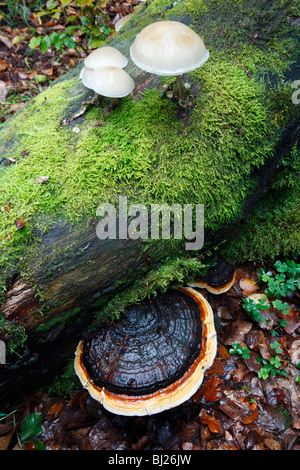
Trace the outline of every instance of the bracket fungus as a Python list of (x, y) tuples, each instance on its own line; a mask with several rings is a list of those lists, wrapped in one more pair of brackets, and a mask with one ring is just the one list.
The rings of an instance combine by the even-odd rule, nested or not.
[(188, 285), (192, 287), (204, 288), (211, 293), (218, 295), (227, 292), (231, 288), (235, 281), (236, 273), (234, 267), (230, 264), (223, 258), (219, 258), (214, 266), (208, 269), (206, 274), (200, 278), (195, 280)]
[(198, 389), (202, 382), (205, 370), (211, 366), (216, 354), (217, 340), (212, 309), (206, 299), (198, 292), (190, 287), (179, 287), (144, 301), (127, 309), (120, 320), (114, 324), (100, 328), (94, 336), (87, 340), (81, 340), (77, 347), (74, 364), (75, 370), (84, 388), (88, 390), (91, 396), (112, 413), (129, 416), (155, 414), (179, 405), (189, 399)]
[(130, 55), (132, 60), (136, 66), (145, 71), (150, 73), (167, 76), (176, 76), (179, 95), (181, 104), (185, 106), (187, 102), (187, 98), (186, 89), (182, 79), (182, 74), (198, 68), (206, 62), (209, 57), (209, 53), (203, 41), (197, 33), (184, 24), (176, 21), (159, 21), (146, 26), (136, 37), (130, 49)]

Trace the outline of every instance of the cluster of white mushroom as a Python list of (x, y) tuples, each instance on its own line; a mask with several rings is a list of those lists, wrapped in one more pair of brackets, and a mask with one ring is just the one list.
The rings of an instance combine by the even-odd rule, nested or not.
[[(160, 21), (151, 24), (144, 28), (136, 37), (130, 49), (130, 56), (135, 65), (145, 72), (163, 76), (176, 76), (179, 101), (182, 106), (187, 106), (187, 99), (186, 86), (183, 82), (182, 75), (200, 67), (210, 57), (203, 41), (197, 33), (184, 24), (176, 21)], [(132, 79), (124, 69), (128, 62), (126, 57), (117, 50), (111, 47), (103, 47), (92, 52), (85, 60), (80, 76), (84, 85), (101, 95), (113, 98), (120, 98), (130, 94), (134, 87), (134, 83)]]
[(80, 77), (84, 86), (93, 90), (98, 94), (103, 96), (112, 98), (112, 100), (127, 96), (134, 89), (134, 82), (128, 73), (124, 69), (128, 62), (126, 57), (121, 52), (114, 48), (109, 46), (106, 46), (95, 50), (84, 59), (84, 65), (80, 73)]

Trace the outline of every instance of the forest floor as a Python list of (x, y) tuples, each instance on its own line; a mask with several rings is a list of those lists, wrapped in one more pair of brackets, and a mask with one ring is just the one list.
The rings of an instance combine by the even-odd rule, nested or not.
[[(122, 0), (101, 2), (105, 5), (100, 8), (80, 8), (76, 1), (69, 2), (65, 0), (66, 8), (53, 8), (58, 2), (43, 2), (45, 7), (35, 8), (31, 5), (42, 1), (37, 0), (33, 2), (27, 2), (28, 6), (26, 10), (19, 8), (12, 11), (6, 6), (11, 3), (17, 4), (22, 2), (6, 2), (0, 1), (0, 123), (6, 121), (20, 109), (26, 102), (49, 86), (52, 82), (84, 60), (87, 55), (92, 44), (99, 45), (108, 37), (115, 33), (114, 25), (121, 18), (133, 12), (134, 7), (139, 4), (140, 0)], [(44, 44), (36, 45), (32, 39), (39, 38), (44, 39)], [(99, 37), (93, 25), (96, 15), (98, 23), (96, 29), (100, 30)], [(81, 1), (88, 4), (93, 2)]]
[[(82, 389), (76, 390), (71, 397), (55, 396), (40, 392), (26, 398), (7, 416), (3, 416), (0, 426), (0, 448), (25, 449), (43, 448), (49, 450), (246, 450), (300, 450), (300, 317), (299, 313), (300, 299), (297, 289), (292, 292), (282, 292), (281, 301), (288, 311), (276, 309), (279, 293), (270, 296), (268, 290), (273, 285), (262, 280), (262, 266), (252, 263), (245, 263), (237, 267), (235, 282), (228, 292), (215, 296), (204, 289), (200, 289), (213, 308), (218, 339), (218, 351), (212, 367), (206, 372), (203, 384), (192, 398), (176, 408), (152, 416), (138, 417), (117, 416), (107, 411)], [(267, 276), (274, 281), (280, 277), (280, 288), (284, 290), (292, 279), (281, 271), (286, 264), (277, 262), (275, 267), (271, 264), (263, 268)], [(247, 299), (265, 296), (267, 291), (269, 298), (269, 308), (259, 310), (259, 319), (257, 310), (253, 309), (251, 314), (246, 311)]]
[[(207, 372), (202, 386), (194, 396), (181, 406), (154, 416), (128, 418), (109, 413), (83, 390), (76, 391), (72, 397), (51, 396), (42, 391), (26, 398), (8, 415), (0, 413), (0, 450), (25, 448), (30, 449), (43, 448), (51, 450), (61, 449), (152, 450), (300, 450), (300, 339), (299, 290), (277, 292), (275, 287), (269, 309), (246, 306), (245, 299), (258, 293), (264, 298), (268, 282), (258, 273), (262, 266), (249, 262), (237, 267), (235, 284), (228, 292), (217, 296), (203, 291), (214, 311), (218, 336), (218, 352), (213, 365)], [(69, 3), (58, 20), (52, 10), (41, 19), (37, 12), (26, 11), (26, 22), (14, 21), (5, 8), (5, 2), (0, 2), (6, 17), (0, 14), (0, 114), (0, 122), (6, 122), (29, 100), (38, 94), (57, 78), (74, 67), (85, 58), (91, 37), (83, 29), (71, 30), (76, 45), (72, 48), (63, 46), (60, 53), (52, 46), (43, 52), (40, 47), (29, 48), (33, 29), (35, 38), (39, 35), (44, 37), (55, 32), (61, 37), (79, 11), (73, 2)], [(107, 2), (102, 17), (106, 35), (114, 35), (114, 25), (120, 17), (132, 12), (138, 0)], [(287, 271), (278, 272), (272, 263), (263, 269), (277, 286), (284, 289), (288, 284)]]

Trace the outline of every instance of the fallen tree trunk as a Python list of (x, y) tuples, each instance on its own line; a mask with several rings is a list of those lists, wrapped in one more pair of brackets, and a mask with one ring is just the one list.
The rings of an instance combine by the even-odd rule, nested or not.
[[(235, 236), (257, 202), (284, 168), (292, 174), (300, 128), (287, 84), (262, 82), (261, 77), (270, 78), (278, 51), (268, 36), (272, 31), (297, 41), (298, 34), (296, 26), (287, 21), (294, 6), (289, 3), (275, 7), (261, 6), (261, 18), (250, 8), (253, 2), (246, 2), (244, 11), (229, 1), (217, 15), (215, 2), (208, 2), (205, 9), (190, 0), (162, 7), (157, 0), (140, 7), (128, 24), (109, 42), (129, 57), (129, 48), (135, 36), (146, 24), (159, 19), (179, 20), (189, 24), (203, 36), (211, 55), (211, 63), (191, 75), (192, 89), (196, 96), (196, 105), (185, 110), (166, 97), (159, 77), (142, 72), (129, 60), (128, 70), (136, 82), (132, 98), (125, 99), (118, 109), (112, 112), (105, 101), (98, 108), (88, 103), (92, 94), (78, 80), (78, 69), (59, 79), (1, 129), (0, 166), (2, 220), (2, 282), (5, 288), (0, 310), (3, 320), (24, 329), (28, 341), (22, 345), (22, 358), (16, 361), (13, 353), (0, 371), (2, 397), (22, 393), (47, 382), (68, 363), (79, 337), (89, 330), (96, 312), (98, 317), (105, 302), (134, 285), (137, 280), (157, 271), (157, 286), (166, 282), (166, 278), (160, 279), (159, 269), (177, 259), (199, 260), (199, 268), (221, 247)], [(96, 207), (103, 202), (116, 203), (118, 194), (128, 196), (129, 203), (205, 204), (205, 247), (197, 253), (185, 253), (181, 242), (146, 242), (142, 240), (99, 240), (96, 233)], [(294, 50), (287, 61), (280, 65), (282, 74), (296, 63)], [(266, 60), (262, 67), (253, 64), (253, 54)], [(49, 172), (45, 182), (37, 183), (43, 168)], [(260, 28), (257, 43), (250, 37), (255, 28)], [(6, 322), (3, 336), (9, 338)], [(21, 220), (21, 229), (14, 230)]]

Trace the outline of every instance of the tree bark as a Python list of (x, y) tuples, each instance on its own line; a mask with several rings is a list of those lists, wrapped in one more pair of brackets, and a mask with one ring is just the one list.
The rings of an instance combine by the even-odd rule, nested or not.
[[(99, 240), (96, 234), (95, 221), (87, 220), (85, 224), (71, 226), (66, 220), (57, 220), (45, 235), (41, 235), (40, 247), (43, 254), (41, 265), (38, 249), (34, 251), (28, 263), (33, 276), (29, 281), (15, 271), (7, 283), (8, 288), (3, 302), (0, 306), (0, 314), (7, 320), (12, 321), (25, 328), (28, 339), (21, 358), (17, 360), (10, 356), (9, 361), (5, 366), (0, 365), (0, 394), (3, 399), (31, 392), (36, 387), (48, 382), (63, 369), (72, 356), (80, 335), (90, 326), (92, 306), (97, 300), (120, 291), (120, 283), (134, 279), (155, 267), (151, 260), (155, 254), (161, 259), (159, 244), (145, 250), (145, 244), (140, 240)], [(300, 129), (299, 120), (288, 123), (276, 148), (273, 157), (253, 173), (254, 190), (251, 195), (245, 198), (243, 211), (234, 224), (221, 224), (218, 230), (205, 233), (206, 248), (211, 248), (231, 239), (249, 215), (254, 205), (263, 193), (267, 191), (271, 181), (280, 169), (278, 164), (284, 156), (289, 156), (295, 144), (299, 139)], [(135, 96), (146, 88), (158, 86), (159, 80), (157, 76), (147, 74), (139, 70), (131, 64), (131, 73), (135, 81)], [(75, 125), (77, 117), (80, 118), (83, 104), (93, 95), (87, 90), (69, 110), (67, 106), (63, 125)], [(48, 330), (41, 340), (40, 326), (55, 318), (61, 317), (79, 307), (80, 314), (73, 323), (69, 322), (65, 328), (59, 323)], [(122, 40), (122, 36), (117, 36), (111, 43), (128, 55), (129, 46), (134, 38)], [(2, 165), (7, 164), (10, 153), (6, 144), (2, 159)], [(78, 69), (58, 80), (65, 80), (77, 74)], [(157, 14), (158, 21), (162, 16), (161, 12)], [(130, 31), (130, 25), (124, 31)], [(74, 82), (74, 89), (79, 85)], [(38, 295), (41, 290), (43, 298)]]

